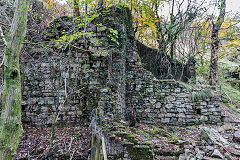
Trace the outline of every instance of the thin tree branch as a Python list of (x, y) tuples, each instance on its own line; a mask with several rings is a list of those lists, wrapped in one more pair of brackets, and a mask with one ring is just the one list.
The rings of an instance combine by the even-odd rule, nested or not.
[(3, 41), (5, 46), (7, 46), (7, 42), (4, 35), (1, 25), (0, 28), (0, 35)]
[(8, 21), (9, 25), (11, 24), (11, 20), (10, 19), (6, 13), (2, 8), (1, 6), (0, 9), (0, 10), (3, 15), (5, 15), (6, 20)]
[[(3, 31), (0, 25), (0, 35), (2, 39), (5, 46), (6, 48), (7, 46), (7, 42), (3, 33)], [(2, 63), (1, 61), (0, 67), (3, 66), (5, 59), (5, 52), (3, 55)]]

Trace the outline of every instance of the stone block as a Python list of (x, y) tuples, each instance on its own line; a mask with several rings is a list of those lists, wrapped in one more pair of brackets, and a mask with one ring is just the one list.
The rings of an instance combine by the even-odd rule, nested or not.
[(194, 116), (192, 115), (186, 115), (186, 118), (191, 119), (189, 118), (194, 118)]
[(177, 97), (184, 98), (189, 96), (189, 95), (185, 93), (181, 93), (177, 95)]
[(209, 111), (206, 109), (201, 109), (201, 113), (205, 113)]
[(38, 103), (38, 104), (42, 105), (45, 104), (44, 98), (39, 98)]
[(178, 122), (185, 122), (187, 121), (183, 118), (178, 118)]
[(174, 92), (176, 93), (180, 93), (181, 92), (181, 88), (175, 88)]
[(155, 104), (155, 108), (159, 109), (160, 108), (162, 107), (162, 104), (159, 102)]
[(168, 108), (172, 108), (173, 106), (173, 104), (166, 104), (165, 107)]
[(45, 100), (46, 104), (54, 104), (54, 97), (46, 97)]
[(153, 98), (150, 98), (149, 101), (151, 104), (155, 104), (157, 100)]
[(192, 105), (188, 104), (186, 105), (185, 105), (187, 109), (193, 109)]
[(206, 104), (208, 103), (204, 101), (199, 104), (205, 106), (208, 105)]
[(177, 113), (177, 117), (181, 118), (185, 118), (187, 116), (183, 113), (179, 113), (178, 115)]
[(161, 122), (164, 123), (169, 123), (170, 122), (170, 118), (161, 118)]
[(153, 88), (151, 86), (150, 88), (146, 88), (146, 91), (149, 92), (153, 92)]
[(186, 109), (187, 108), (178, 108), (178, 110), (176, 111), (181, 112), (187, 112)]
[(200, 121), (206, 121), (204, 122), (208, 121), (208, 117), (206, 116), (201, 116), (200, 119)]
[(170, 113), (166, 113), (165, 116), (167, 118), (172, 118), (172, 114)]
[(165, 98), (168, 100), (166, 101), (172, 102), (176, 100), (176, 97), (174, 96), (169, 96)]

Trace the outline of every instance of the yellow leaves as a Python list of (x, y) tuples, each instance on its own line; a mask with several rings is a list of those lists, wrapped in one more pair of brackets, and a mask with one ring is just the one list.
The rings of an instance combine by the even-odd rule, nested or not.
[(131, 5), (132, 9), (132, 13), (135, 27), (137, 30), (136, 34), (136, 38), (146, 45), (155, 48), (157, 48), (157, 29), (155, 23), (159, 21), (162, 21), (162, 18), (157, 18), (157, 16), (155, 14), (155, 9), (151, 7), (155, 6), (153, 5), (154, 1), (152, 0), (132, 0), (132, 4)]
[(233, 25), (234, 27), (234, 22), (229, 19), (226, 19), (222, 24), (221, 29), (219, 33), (219, 36), (222, 37), (226, 37), (231, 36), (232, 28)]
[(220, 59), (227, 56), (233, 56), (239, 53), (238, 52), (237, 50), (240, 46), (240, 39), (236, 39), (236, 40), (227, 41), (223, 43), (220, 47), (219, 59)]
[(237, 40), (233, 40), (231, 43), (231, 44), (236, 46), (239, 47), (240, 47), (240, 40), (239, 39)]
[[(239, 28), (235, 25), (238, 20), (240, 19), (226, 18), (224, 22), (222, 24), (220, 32), (219, 30), (219, 35), (220, 43), (218, 56), (219, 58), (220, 59), (227, 56), (232, 56), (237, 53), (237, 48), (239, 48), (240, 46), (240, 38), (238, 34), (239, 32)], [(200, 48), (200, 52), (203, 52), (204, 54), (204, 51), (209, 52), (211, 47), (210, 45), (212, 42), (211, 35), (212, 37), (212, 23), (215, 21), (209, 17), (206, 17), (202, 19), (204, 20), (199, 20), (195, 21), (192, 25), (192, 27), (197, 28), (199, 28), (199, 32), (201, 33), (201, 37), (199, 40)]]

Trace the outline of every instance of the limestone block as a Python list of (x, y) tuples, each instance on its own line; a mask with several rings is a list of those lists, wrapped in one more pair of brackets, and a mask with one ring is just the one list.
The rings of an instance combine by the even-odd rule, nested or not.
[(208, 105), (206, 104), (208, 103), (204, 101), (199, 104), (205, 106)]
[(38, 103), (38, 104), (43, 105), (45, 103), (44, 98), (39, 98)]
[(157, 114), (153, 113), (148, 113), (148, 117), (153, 118), (157, 117)]
[(170, 118), (161, 118), (161, 122), (164, 123), (169, 123), (170, 122)]
[(201, 130), (200, 137), (210, 144), (216, 144), (222, 146), (228, 145), (230, 143), (218, 133), (218, 131), (212, 128), (204, 127), (202, 127)]
[(177, 117), (181, 118), (185, 118), (187, 116), (183, 113), (179, 113), (178, 115), (177, 113)]
[(159, 102), (155, 104), (155, 108), (161, 108), (162, 106), (163, 105)]
[(216, 112), (217, 111), (216, 108), (212, 107), (214, 108), (209, 108), (209, 112)]
[(208, 117), (206, 116), (201, 116), (200, 119), (200, 121), (208, 121)]
[(138, 85), (136, 85), (136, 91), (139, 91), (141, 89), (142, 85), (140, 84)]
[(174, 96), (169, 96), (165, 98), (168, 100), (166, 101), (172, 102), (176, 100), (176, 97)]
[(167, 113), (166, 112), (165, 117), (170, 118), (172, 118), (172, 114), (171, 113)]
[(213, 106), (215, 105), (209, 105), (206, 107), (211, 108), (215, 107)]
[(150, 98), (149, 101), (151, 104), (155, 104), (157, 100), (153, 98)]
[(184, 106), (188, 109), (193, 109), (192, 105), (188, 104)]
[(147, 113), (150, 113), (152, 111), (150, 110), (152, 109), (149, 108), (145, 109), (146, 114)]
[(181, 92), (181, 88), (175, 88), (174, 92), (176, 93), (180, 93)]
[(178, 118), (178, 122), (185, 122), (187, 121), (183, 118)]
[(215, 149), (212, 154), (211, 157), (215, 158), (224, 159), (224, 157), (220, 152), (218, 149)]
[(175, 105), (171, 104), (166, 104), (165, 107), (167, 108), (171, 108)]
[(221, 112), (213, 112), (213, 115), (216, 116), (220, 116), (221, 114)]
[(54, 104), (54, 97), (46, 97), (45, 100), (46, 104)]
[(41, 67), (50, 67), (50, 64), (48, 63), (41, 63)]
[(236, 130), (238, 131), (235, 131), (233, 136), (236, 141), (240, 142), (240, 130)]
[(189, 96), (189, 95), (185, 93), (181, 93), (176, 95), (179, 97), (184, 98)]
[(172, 117), (170, 120), (170, 122), (177, 122), (179, 120), (175, 117)]
[(41, 110), (43, 113), (47, 113), (48, 111), (48, 107), (44, 106), (43, 107), (42, 105)]
[(201, 109), (201, 113), (205, 113), (209, 111), (206, 109)]
[(192, 115), (186, 115), (186, 116), (188, 119), (193, 118), (195, 117)]
[(149, 92), (153, 92), (153, 88), (151, 86), (150, 88), (146, 88), (146, 91)]
[(177, 112), (181, 112), (180, 113), (182, 112), (186, 112), (186, 109), (184, 108), (177, 108)]

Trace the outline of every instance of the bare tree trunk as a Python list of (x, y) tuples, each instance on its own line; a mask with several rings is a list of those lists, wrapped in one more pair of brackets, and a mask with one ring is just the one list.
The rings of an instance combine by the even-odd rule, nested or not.
[(22, 133), (21, 112), (21, 82), (19, 62), (19, 58), (22, 48), (22, 43), (25, 37), (27, 20), (27, 13), (29, 4), (29, 0), (15, 0), (15, 12), (10, 31), (8, 35), (7, 42), (7, 47), (5, 55), (6, 57), (4, 64), (4, 82), (2, 110), (0, 122), (0, 160), (9, 160), (13, 159), (19, 144), (21, 137)]
[(211, 49), (211, 57), (210, 74), (210, 84), (215, 87), (218, 80), (217, 75), (218, 77), (218, 55), (219, 43), (219, 39), (218, 34), (221, 28), (221, 26), (224, 21), (226, 5), (226, 0), (221, 0), (220, 7), (220, 13), (216, 22), (214, 23), (213, 24), (212, 35), (211, 40), (212, 38)]

